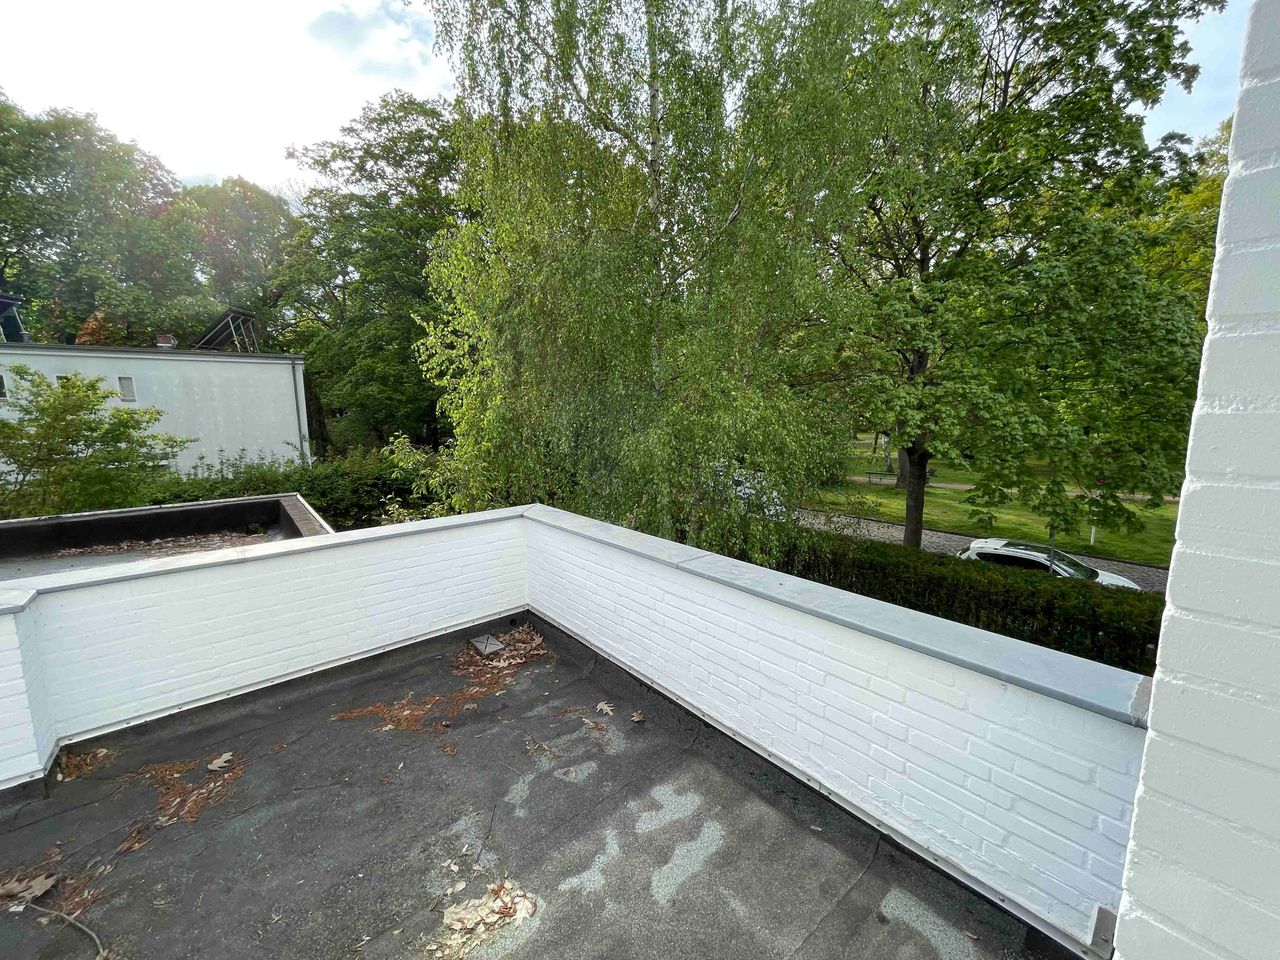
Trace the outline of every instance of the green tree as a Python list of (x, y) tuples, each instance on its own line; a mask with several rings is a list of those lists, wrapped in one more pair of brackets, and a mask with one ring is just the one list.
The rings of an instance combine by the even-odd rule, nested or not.
[(1232, 122), (1229, 118), (1221, 124), (1216, 133), (1201, 140), (1191, 158), (1190, 175), (1157, 185), (1154, 212), (1148, 213), (1144, 223), (1154, 243), (1146, 261), (1148, 272), (1161, 281), (1175, 283), (1193, 297), (1197, 319), (1204, 319), (1213, 264), (1219, 212), (1226, 175)]
[(153, 431), (164, 414), (161, 410), (107, 405), (116, 394), (101, 387), (101, 378), (87, 378), (77, 374), (59, 378), (56, 384), (26, 366), (14, 365), (5, 369), (9, 398), (6, 416), (0, 418), (0, 516), (18, 517), (121, 507), (144, 502), (149, 478), (191, 441)]
[(332, 441), (341, 448), (363, 444), (381, 445), (400, 432), (420, 443), (439, 444), (441, 425), (436, 408), (441, 389), (424, 378), (413, 346), (423, 333), (417, 318), (432, 320), (440, 306), (425, 273), (434, 236), (456, 217), (451, 191), (456, 162), (445, 107), (396, 91), (367, 106), (356, 120), (342, 128), (341, 137), (297, 151), (294, 156), (321, 177), (321, 183), (303, 196), (297, 232), (288, 245), (288, 261), (280, 276), (280, 307), (295, 323), (287, 341), (307, 353), (308, 372), (321, 401)]
[(39, 340), (150, 345), (156, 333), (170, 333), (189, 341), (228, 304), (263, 313), (270, 330), (279, 293), (272, 277), (279, 272), (283, 243), (294, 230), (286, 204), (280, 199), (243, 180), (230, 179), (219, 185), (184, 188), (159, 160), (132, 144), (123, 143), (90, 116), (55, 110), (41, 115), (26, 115), (0, 93), (0, 289), (24, 298), (27, 325)]
[(197, 270), (203, 278), (206, 295), (219, 303), (253, 312), (269, 336), (279, 332), (280, 322), (275, 313), (283, 293), (280, 281), (287, 245), (297, 229), (296, 221), (282, 198), (242, 178), (226, 178), (219, 184), (190, 186), (184, 190), (183, 197), (189, 204), (198, 235)]
[(58, 110), (28, 117), (6, 100), (0, 100), (0, 150), (7, 159), (0, 163), (0, 283), (27, 301), (25, 316), (38, 339), (70, 340), (91, 316), (114, 342), (147, 343), (157, 331), (184, 333), (204, 323), (191, 317), (215, 312), (194, 272), (199, 243), (193, 215), (174, 176), (154, 157), (134, 145), (121, 142), (91, 117)]
[(761, 166), (772, 147), (764, 127), (743, 131), (739, 123), (743, 84), (757, 60), (758, 15), (750, 6), (597, 0), (567, 8), (557, 4), (445, 0), (434, 5), (442, 39), (456, 52), (462, 115), (455, 137), (462, 160), (459, 203), (474, 214), (449, 233), (432, 268), (453, 309), (429, 329), (423, 352), (431, 376), (449, 384), (447, 406), (458, 440), (437, 462), (436, 482), (459, 510), (536, 499), (689, 542), (762, 556), (777, 548), (777, 527), (768, 521), (824, 472), (833, 420), (824, 416), (821, 396), (793, 388), (787, 344), (796, 324), (791, 290), (776, 281), (781, 254), (772, 225), (753, 219)]
[(806, 251), (801, 273), (822, 281), (804, 347), (820, 372), (842, 386), (857, 426), (886, 430), (900, 449), (907, 476), (906, 544), (920, 544), (928, 466), (933, 459), (967, 463), (981, 478), (972, 499), (978, 510), (1017, 497), (1044, 514), (1053, 531), (1089, 520), (1105, 525), (1138, 522), (1127, 493), (1161, 496), (1175, 490), (1194, 386), (1198, 341), (1194, 310), (1181, 288), (1142, 269), (1155, 241), (1132, 218), (1138, 199), (1168, 151), (1146, 146), (1139, 109), (1156, 101), (1169, 81), (1188, 85), (1196, 74), (1179, 23), (1221, 4), (1194, 0), (1003, 0), (906, 0), (882, 6), (854, 0), (811, 0), (784, 14), (790, 24), (775, 69), (758, 80), (772, 95), (746, 99), (784, 129), (788, 148), (777, 156), (775, 222), (791, 229), (796, 249)]

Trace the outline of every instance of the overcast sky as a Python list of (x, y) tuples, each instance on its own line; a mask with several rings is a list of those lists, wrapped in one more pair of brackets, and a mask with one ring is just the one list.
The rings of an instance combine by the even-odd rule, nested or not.
[[(238, 174), (277, 190), (300, 181), (296, 167), (285, 157), (286, 148), (328, 138), (367, 101), (396, 86), (425, 98), (452, 90), (448, 65), (432, 55), (432, 23), (420, 2), (406, 6), (399, 0), (225, 0), (210, 5), (184, 0), (43, 0), (11, 4), (4, 14), (5, 43), (0, 54), (0, 89), (28, 112), (60, 107), (97, 114), (103, 126), (153, 153), (186, 182), (207, 182)], [(1191, 95), (1174, 90), (1149, 118), (1147, 131), (1152, 138), (1174, 128), (1197, 137), (1210, 133), (1232, 111), (1248, 0), (1230, 0), (1227, 10), (1189, 27), (1196, 58), (1204, 70)]]

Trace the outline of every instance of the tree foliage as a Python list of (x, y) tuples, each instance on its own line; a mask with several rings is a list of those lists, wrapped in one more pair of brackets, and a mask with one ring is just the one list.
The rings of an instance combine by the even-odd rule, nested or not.
[(402, 433), (418, 443), (439, 444), (441, 426), (435, 406), (441, 390), (424, 378), (413, 348), (421, 333), (418, 317), (430, 322), (438, 313), (437, 299), (424, 273), (435, 234), (453, 220), (455, 202), (450, 192), (456, 163), (444, 106), (395, 91), (367, 106), (358, 118), (342, 129), (340, 138), (298, 150), (294, 155), (322, 179), (302, 199), (297, 231), (287, 247), (287, 260), (279, 275), (280, 305), (294, 323), (287, 342), (307, 355), (309, 375), (317, 387), (331, 442), (340, 447), (383, 443)]
[(56, 110), (43, 115), (27, 115), (0, 94), (0, 290), (24, 298), (26, 323), (37, 339), (71, 343), (85, 326), (86, 342), (149, 345), (157, 333), (171, 333), (187, 341), (229, 304), (251, 309), (269, 306), (269, 275), (277, 269), (281, 238), (291, 229), (288, 211), (282, 200), (242, 180), (229, 180), (221, 185), (185, 188), (157, 158), (133, 144), (121, 142), (91, 116)]
[(117, 395), (103, 388), (101, 379), (72, 374), (51, 383), (46, 377), (20, 364), (4, 368), (11, 417), (0, 418), (0, 516), (14, 517), (51, 514), (134, 505), (153, 474), (161, 470), (189, 440), (153, 431), (164, 413), (156, 408), (113, 406), (107, 402)]
[(1199, 347), (1195, 314), (1182, 288), (1144, 269), (1154, 240), (1135, 220), (1145, 185), (1159, 173), (1170, 145), (1147, 146), (1138, 109), (1157, 100), (1168, 81), (1189, 84), (1196, 74), (1178, 23), (1214, 5), (1180, 0), (1009, 0), (910, 0), (884, 5), (853, 0), (814, 0), (797, 7), (776, 68), (760, 79), (773, 96), (755, 99), (774, 121), (778, 99), (788, 105), (780, 120), (791, 147), (778, 164), (775, 218), (809, 262), (803, 269), (821, 281), (807, 348), (841, 386), (860, 425), (890, 433), (908, 468), (906, 541), (919, 545), (928, 463), (935, 458), (966, 464), (981, 477), (972, 501), (980, 509), (1017, 497), (1046, 516), (1052, 529), (1136, 521), (1128, 492), (1160, 497), (1175, 490)]
[(736, 116), (745, 78), (757, 59), (757, 12), (749, 7), (601, 0), (572, 6), (461, 0), (436, 5), (441, 36), (456, 51), (462, 100), (457, 142), (462, 161), (460, 205), (475, 214), (450, 232), (432, 272), (453, 305), (448, 317), (430, 326), (424, 350), (430, 376), (448, 384), (447, 407), (457, 427), (457, 443), (439, 462), (438, 481), (458, 509), (539, 499), (670, 537), (762, 556), (776, 547), (776, 528), (765, 518), (812, 483), (837, 447), (821, 393), (806, 394), (792, 383), (787, 342), (796, 324), (786, 277), (775, 280), (780, 254), (766, 224), (747, 221), (745, 195), (753, 189), (767, 145), (744, 136)]
[(426, 354), (430, 375), (447, 383), (459, 443), (439, 462), (439, 479), (460, 508), (537, 498), (724, 549), (765, 537), (756, 521), (823, 475), (828, 455), (855, 428), (888, 431), (909, 467), (908, 542), (919, 544), (927, 466), (934, 457), (968, 464), (981, 478), (972, 500), (979, 511), (1016, 497), (1044, 514), (1051, 529), (1137, 523), (1132, 494), (1158, 499), (1175, 488), (1194, 384), (1199, 328), (1187, 288), (1150, 268), (1164, 234), (1143, 224), (1152, 184), (1162, 182), (1178, 144), (1146, 145), (1139, 109), (1195, 75), (1179, 23), (1217, 5), (1215, 0), (1004, 0), (800, 0), (767, 6), (627, 0), (571, 4), (442, 0), (432, 4), (460, 75), (461, 204), (477, 214), (451, 233), (433, 273), (456, 307), (446, 322), (430, 325)]

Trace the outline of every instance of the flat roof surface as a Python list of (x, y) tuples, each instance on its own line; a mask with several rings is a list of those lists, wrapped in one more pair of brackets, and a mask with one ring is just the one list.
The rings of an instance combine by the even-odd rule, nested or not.
[(135, 560), (175, 556), (196, 552), (266, 543), (285, 539), (285, 535), (277, 524), (260, 533), (249, 533), (233, 531), (203, 533), (145, 540), (132, 540), (109, 544), (44, 551), (23, 556), (0, 557), (0, 582), (24, 578), (86, 569)]
[[(414, 958), (458, 955), (441, 924), (503, 877), (537, 903), (536, 913), (519, 925), (505, 920), (471, 946), (473, 958), (758, 958), (902, 960), (1057, 960), (1070, 955), (966, 888), (898, 848), (868, 826), (575, 641), (540, 626), (549, 654), (516, 665), (507, 684), (454, 672), (479, 659), (456, 634), (120, 732), (70, 749), (101, 764), (42, 796), (34, 785), (0, 796), (0, 881), (37, 870), (63, 878), (35, 903), (72, 912), (112, 950), (131, 959), (188, 957)], [(77, 960), (93, 954), (89, 934), (29, 909), (0, 912), (0, 957)]]

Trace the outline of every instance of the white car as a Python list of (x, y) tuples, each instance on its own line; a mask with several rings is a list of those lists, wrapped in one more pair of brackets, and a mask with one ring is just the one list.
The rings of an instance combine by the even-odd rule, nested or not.
[(1002, 566), (1046, 572), (1061, 577), (1093, 581), (1104, 586), (1140, 590), (1140, 586), (1128, 578), (1094, 568), (1059, 550), (1051, 551), (1048, 546), (1022, 541), (993, 538), (975, 540), (957, 554), (958, 558), (977, 560)]

